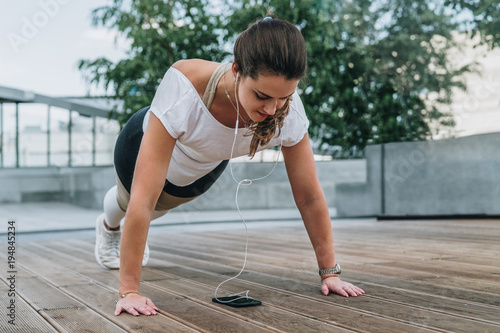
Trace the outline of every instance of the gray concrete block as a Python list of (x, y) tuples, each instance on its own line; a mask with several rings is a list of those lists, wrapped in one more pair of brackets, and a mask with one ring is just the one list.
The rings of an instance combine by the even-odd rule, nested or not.
[(316, 162), (317, 171), (321, 184), (330, 183), (338, 184), (342, 183), (359, 182), (364, 182), (367, 178), (367, 174), (366, 159), (357, 159), (355, 160), (322, 161)]
[(336, 188), (336, 207), (340, 216), (361, 216), (360, 212), (370, 215), (393, 216), (477, 215), (500, 215), (500, 148), (500, 132), (438, 141), (395, 143), (367, 147), (367, 182), (360, 184), (339, 184)]
[(497, 183), (500, 183), (499, 162), (500, 133), (429, 142), (417, 142), (386, 145), (386, 215), (446, 215), (465, 214), (469, 215), (482, 214), (500, 214), (500, 198), (496, 192)]
[[(115, 183), (115, 175), (113, 167), (91, 167), (55, 168), (5, 169), (0, 169), (0, 202), (44, 201), (59, 200), (92, 209), (102, 209), (102, 202), (106, 193)], [(241, 185), (239, 195), (240, 209), (294, 208), (295, 206), (284, 164), (280, 161), (270, 176), (264, 179), (255, 181), (249, 186)], [(229, 166), (214, 185), (202, 196), (174, 210), (175, 211), (205, 211), (232, 210), (236, 209), (235, 196), (237, 184), (232, 178)], [(329, 205), (333, 204), (336, 183), (347, 181), (359, 181), (366, 178), (365, 161), (333, 161), (331, 162), (318, 162), (317, 167), (319, 177)], [(276, 163), (234, 163), (233, 167), (234, 175), (237, 180), (261, 178), (267, 175), (273, 168)]]
[(381, 161), (383, 152), (381, 145), (373, 145), (366, 148), (366, 182), (344, 183), (340, 183), (335, 186), (334, 206), (337, 210), (338, 217), (363, 216), (374, 216), (382, 214), (382, 189), (381, 185), (382, 169)]
[(291, 188), (288, 182), (284, 182), (279, 184), (266, 184), (265, 188), (266, 188), (268, 195), (268, 199), (266, 208), (278, 209), (281, 208), (294, 208), (296, 207)]
[(13, 203), (20, 202), (22, 198), (19, 182), (15, 179), (7, 177), (0, 177), (0, 203)]
[(19, 188), (21, 192), (56, 192), (61, 190), (61, 182), (59, 177), (55, 174), (35, 174), (36, 176), (26, 174), (18, 178)]

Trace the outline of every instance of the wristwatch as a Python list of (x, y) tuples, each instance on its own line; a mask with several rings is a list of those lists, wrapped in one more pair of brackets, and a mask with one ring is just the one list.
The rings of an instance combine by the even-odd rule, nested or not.
[(319, 269), (319, 275), (322, 276), (332, 274), (341, 274), (341, 268), (339, 264), (337, 263), (334, 267), (322, 269)]

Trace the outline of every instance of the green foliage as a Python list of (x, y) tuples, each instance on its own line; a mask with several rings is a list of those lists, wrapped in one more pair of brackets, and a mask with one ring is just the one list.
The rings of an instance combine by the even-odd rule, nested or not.
[[(114, 0), (112, 5), (99, 8), (93, 12), (94, 23), (115, 29), (133, 42), (127, 58), (115, 64), (106, 59), (82, 60), (79, 65), (91, 84), (103, 83), (114, 91), (116, 98), (125, 101), (124, 113), (118, 113), (122, 125), (137, 110), (150, 103), (165, 71), (178, 59), (197, 58), (220, 61), (227, 57), (226, 46), (232, 45), (237, 35), (251, 24), (265, 16), (268, 9), (279, 17), (297, 25), (306, 40), (308, 51), (308, 77), (301, 83), (302, 99), (311, 122), (310, 133), (318, 149), (334, 154), (343, 150), (343, 156), (357, 156), (368, 144), (431, 139), (435, 128), (445, 128), (455, 125), (452, 116), (443, 106), (450, 105), (452, 88), (466, 89), (462, 74), (472, 70), (474, 63), (459, 67), (449, 58), (449, 52), (459, 52), (460, 46), (453, 37), (454, 32), (469, 28), (482, 36), (481, 42), (493, 47), (499, 44), (499, 5), (492, 0), (445, 0), (441, 2), (394, 0), (380, 0), (376, 2), (365, 0), (242, 0), (237, 2), (229, 0), (216, 11), (210, 10), (209, 1), (181, 0)], [(467, 9), (472, 15), (457, 20), (459, 11)]]
[(270, 1), (247, 1), (240, 2), (230, 20), (240, 24), (229, 27), (236, 33), (245, 27), (247, 13), (264, 12), (267, 7), (281, 18), (295, 23), (299, 26), (307, 44), (309, 76), (303, 85), (302, 99), (311, 122), (310, 132), (319, 149), (332, 152), (333, 147), (340, 148), (349, 155), (355, 155), (368, 144), (401, 141), (424, 140), (432, 137), (430, 124), (437, 122), (442, 126), (454, 125), (450, 114), (439, 111), (439, 104), (449, 104), (452, 87), (465, 88), (459, 77), (468, 67), (454, 68), (448, 60), (446, 51), (456, 46), (451, 34), (457, 26), (443, 10), (425, 1), (384, 0), (376, 2), (362, 0), (352, 1), (315, 0), (301, 1), (276, 0)]
[(500, 2), (497, 0), (446, 0), (445, 5), (453, 10), (458, 17), (463, 16), (457, 20), (461, 25), (460, 29), (466, 32), (470, 32), (471, 38), (479, 35), (482, 44), (486, 44), (491, 48), (500, 46)]
[(93, 24), (100, 25), (116, 30), (132, 42), (127, 58), (114, 64), (106, 58), (101, 58), (94, 60), (81, 60), (78, 68), (86, 73), (87, 80), (92, 84), (103, 83), (106, 89), (112, 88), (115, 98), (124, 102), (123, 110), (113, 113), (122, 125), (127, 121), (134, 112), (151, 103), (157, 87), (167, 69), (177, 60), (189, 58), (200, 58), (210, 60), (221, 60), (226, 54), (220, 51), (218, 30), (221, 24), (218, 17), (207, 10), (208, 0), (170, 0), (166, 1), (150, 0), (134, 0), (130, 1), (114, 0), (111, 5), (98, 8), (92, 12)]

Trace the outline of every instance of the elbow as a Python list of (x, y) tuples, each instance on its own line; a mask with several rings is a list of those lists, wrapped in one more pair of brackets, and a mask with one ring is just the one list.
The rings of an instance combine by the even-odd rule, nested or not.
[(299, 211), (301, 211), (307, 209), (315, 208), (326, 207), (326, 200), (324, 195), (302, 195), (300, 196), (295, 198), (295, 202)]

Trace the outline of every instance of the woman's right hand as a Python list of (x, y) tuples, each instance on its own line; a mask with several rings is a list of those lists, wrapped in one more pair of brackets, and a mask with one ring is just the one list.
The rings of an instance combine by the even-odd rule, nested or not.
[(135, 316), (142, 314), (147, 315), (153, 315), (157, 314), (158, 309), (150, 299), (135, 293), (129, 294), (123, 298), (120, 299), (116, 304), (116, 309), (114, 314), (117, 316), (124, 311)]

